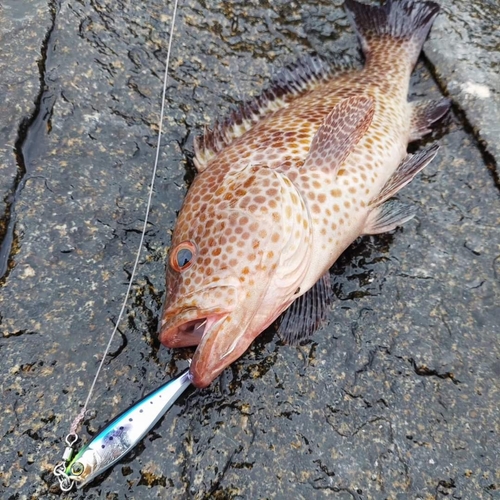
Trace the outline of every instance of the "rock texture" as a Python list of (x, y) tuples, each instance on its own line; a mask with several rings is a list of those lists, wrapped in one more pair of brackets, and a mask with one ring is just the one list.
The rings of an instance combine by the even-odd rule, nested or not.
[[(419, 207), (418, 217), (392, 234), (358, 240), (332, 269), (336, 299), (327, 324), (302, 348), (283, 346), (269, 331), (209, 389), (188, 392), (131, 454), (85, 489), (62, 496), (68, 498), (321, 499), (500, 499), (500, 288), (499, 79), (500, 39), (496, 26), (500, 13), (496, 1), (441, 0), (442, 8), (412, 82), (412, 98), (452, 97), (453, 113), (428, 140), (442, 143), (439, 156), (400, 196)], [(51, 470), (62, 454), (64, 436), (86, 397), (121, 304), (139, 240), (156, 143), (163, 69), (173, 6), (161, 0), (139, 2), (107, 0), (5, 0), (0, 7), (1, 81), (0, 115), (1, 265), (0, 307), (2, 402), (0, 421), (0, 497), (7, 499), (61, 498)], [(155, 338), (164, 289), (164, 261), (175, 216), (194, 173), (191, 158), (193, 134), (248, 96), (257, 94), (280, 66), (313, 49), (339, 62), (359, 61), (358, 45), (339, 1), (203, 2), (188, 0), (180, 4), (166, 105), (165, 131), (148, 232), (127, 312), (99, 382), (80, 436), (86, 440), (115, 415), (188, 364), (190, 350), (168, 351)]]

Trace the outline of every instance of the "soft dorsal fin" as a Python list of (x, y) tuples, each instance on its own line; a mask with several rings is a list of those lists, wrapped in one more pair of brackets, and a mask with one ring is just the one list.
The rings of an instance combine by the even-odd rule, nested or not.
[(415, 176), (419, 172), (429, 164), (436, 155), (439, 149), (439, 144), (434, 144), (428, 148), (422, 150), (413, 155), (407, 155), (390, 178), (388, 180), (377, 197), (370, 202), (370, 206), (375, 207), (381, 205), (385, 201), (394, 195), (411, 181)]
[(301, 168), (307, 170), (327, 170), (333, 177), (340, 167), (370, 126), (374, 112), (374, 103), (372, 98), (368, 96), (355, 96), (343, 100), (328, 114), (313, 138), (308, 156)]
[(430, 127), (446, 115), (452, 102), (448, 99), (440, 99), (442, 100), (420, 101), (410, 103), (412, 106), (412, 115), (410, 135), (410, 142), (418, 140), (431, 131)]
[(304, 294), (297, 298), (283, 314), (277, 332), (283, 342), (293, 345), (297, 345), (306, 340), (312, 335), (326, 318), (328, 310), (328, 307), (331, 302), (333, 294), (332, 292), (329, 273), (327, 271), (318, 281), (315, 285)]
[(295, 63), (287, 66), (281, 70), (271, 82), (270, 87), (259, 96), (243, 104), (237, 109), (231, 112), (228, 117), (218, 122), (210, 129), (206, 129), (203, 135), (196, 138), (194, 142), (195, 157), (194, 162), (199, 172), (203, 171), (214, 156), (235, 139), (242, 135), (265, 116), (286, 106), (290, 99), (312, 89), (331, 75), (333, 69), (330, 65), (317, 55), (313, 54), (300, 59)]

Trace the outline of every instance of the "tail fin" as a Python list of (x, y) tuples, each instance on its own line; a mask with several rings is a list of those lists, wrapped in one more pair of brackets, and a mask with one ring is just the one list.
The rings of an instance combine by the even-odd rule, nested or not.
[(432, 1), (420, 0), (389, 0), (381, 7), (368, 5), (360, 3), (355, 0), (345, 0), (345, 4), (351, 23), (355, 28), (368, 61), (377, 48), (377, 41), (383, 41), (381, 47), (386, 53), (387, 58), (387, 40), (391, 39), (404, 46), (406, 53), (413, 68), (434, 20), (439, 10), (439, 5)]

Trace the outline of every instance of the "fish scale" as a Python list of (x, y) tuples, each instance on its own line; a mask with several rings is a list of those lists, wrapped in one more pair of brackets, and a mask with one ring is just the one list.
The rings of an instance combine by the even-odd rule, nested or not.
[(197, 175), (186, 197), (174, 230), (167, 269), (167, 294), (161, 321), (160, 340), (169, 347), (198, 346), (190, 369), (194, 385), (205, 387), (229, 364), (243, 354), (253, 340), (285, 311), (280, 333), (285, 340), (297, 343), (307, 338), (323, 318), (330, 298), (328, 270), (346, 248), (361, 234), (375, 234), (393, 229), (413, 216), (411, 210), (389, 199), (431, 161), (437, 151), (435, 145), (412, 156), (406, 154), (407, 144), (428, 132), (431, 125), (445, 114), (449, 105), (447, 101), (412, 104), (407, 101), (410, 74), (439, 7), (434, 2), (418, 0), (393, 0), (381, 7), (368, 6), (348, 0), (345, 7), (357, 31), (366, 59), (364, 69), (337, 73), (316, 55), (288, 67), (260, 97), (244, 105), (195, 141)]

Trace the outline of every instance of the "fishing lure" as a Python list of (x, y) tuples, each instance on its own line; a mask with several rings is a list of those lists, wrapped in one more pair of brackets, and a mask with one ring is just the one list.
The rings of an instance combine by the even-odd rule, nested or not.
[(79, 489), (112, 466), (131, 450), (137, 444), (168, 410), (172, 405), (191, 383), (191, 377), (189, 370), (185, 370), (182, 374), (164, 384), (143, 398), (118, 416), (98, 434), (89, 444), (79, 451), (66, 467), (60, 465), (56, 472), (62, 490), (69, 491), (75, 483)]

